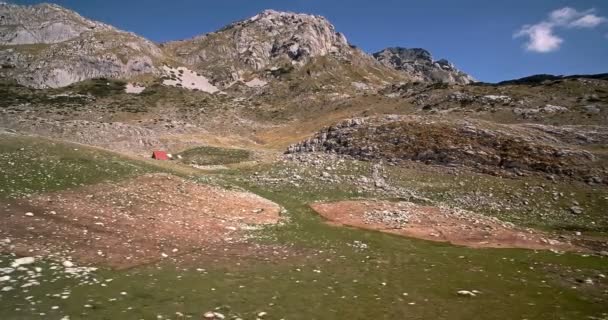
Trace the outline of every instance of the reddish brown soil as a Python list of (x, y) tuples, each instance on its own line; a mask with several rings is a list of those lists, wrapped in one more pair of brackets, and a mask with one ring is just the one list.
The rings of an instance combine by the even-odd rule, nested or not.
[[(380, 231), (410, 237), (434, 241), (444, 242), (471, 247), (550, 249), (569, 251), (577, 251), (582, 250), (571, 244), (550, 239), (548, 235), (536, 230), (519, 228), (499, 220), (470, 212), (429, 206), (422, 206), (407, 202), (396, 203), (383, 201), (344, 201), (329, 203), (315, 203), (310, 206), (332, 224), (349, 226)], [(410, 217), (409, 222), (398, 228), (383, 223), (371, 222), (365, 219), (365, 213), (373, 212), (379, 210), (399, 210), (407, 213)]]
[[(82, 263), (100, 264), (116, 268), (125, 268), (183, 255), (191, 252), (224, 250), (224, 248), (233, 247), (240, 251), (248, 247), (245, 230), (253, 225), (273, 224), (279, 221), (280, 208), (277, 204), (250, 193), (225, 190), (217, 187), (202, 185), (166, 174), (149, 174), (118, 183), (107, 183), (66, 191), (39, 195), (11, 203), (0, 203), (0, 233), (3, 238), (10, 238), (14, 246), (11, 250), (15, 252), (30, 255), (34, 254), (68, 256)], [(34, 217), (26, 216), (26, 212), (34, 212)]]

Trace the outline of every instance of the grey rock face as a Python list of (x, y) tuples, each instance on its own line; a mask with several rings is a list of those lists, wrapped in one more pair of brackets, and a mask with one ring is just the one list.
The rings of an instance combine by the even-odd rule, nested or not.
[[(23, 6), (0, 3), (0, 77), (16, 80), (20, 84), (36, 88), (61, 87), (76, 82), (96, 77), (127, 78), (142, 74), (162, 74), (161, 68), (163, 61), (178, 62), (203, 75), (221, 87), (228, 87), (239, 81), (247, 81), (257, 78), (274, 78), (312, 62), (325, 63), (327, 59), (344, 70), (345, 78), (355, 69), (381, 82), (408, 80), (437, 81), (453, 83), (468, 83), (472, 79), (445, 60), (433, 61), (430, 53), (421, 49), (391, 49), (377, 55), (377, 60), (350, 45), (344, 35), (338, 32), (328, 20), (320, 16), (267, 10), (251, 18), (233, 23), (222, 29), (190, 40), (170, 42), (159, 46), (134, 34), (122, 31), (108, 25), (86, 19), (74, 12), (56, 5)], [(360, 91), (368, 90), (367, 83), (350, 81)]]
[(466, 84), (476, 81), (471, 76), (459, 70), (451, 63), (444, 59), (434, 61), (431, 54), (426, 50), (419, 48), (408, 49), (408, 48), (395, 47), (393, 48), (388, 48), (373, 54), (374, 57), (383, 64), (387, 66), (406, 73), (418, 80), (423, 81), (440, 82), (454, 84)]
[(35, 44), (45, 43), (46, 44), (57, 43), (75, 38), (86, 32), (108, 30), (112, 30), (113, 28), (105, 24), (88, 20), (82, 17), (76, 13), (56, 5), (48, 4), (42, 4), (34, 6), (23, 6), (0, 3), (0, 44), (5, 45), (12, 45)]
[(312, 58), (329, 55), (343, 56), (353, 51), (343, 34), (339, 33), (331, 23), (323, 17), (305, 14), (300, 14), (267, 10), (251, 18), (234, 23), (218, 31), (188, 40), (168, 43), (164, 46), (184, 63), (197, 66), (202, 71), (220, 67), (225, 72), (230, 72), (233, 79), (245, 72), (254, 72), (277, 65), (301, 65), (307, 62)]
[[(339, 53), (349, 47), (344, 35), (336, 31), (334, 26), (323, 17), (304, 14), (299, 14), (267, 10), (243, 22), (232, 25), (227, 28), (237, 28), (241, 30), (237, 45), (237, 50), (252, 58), (259, 57), (263, 59), (252, 59), (254, 67), (258, 69), (269, 62), (266, 58), (287, 57), (294, 61), (302, 61), (311, 57), (322, 56), (332, 53)], [(268, 29), (268, 35), (272, 37), (271, 41), (256, 41), (256, 34), (259, 34)]]
[(335, 154), (361, 160), (372, 161), (380, 160), (396, 163), (404, 161), (417, 161), (430, 164), (466, 166), (479, 171), (492, 174), (517, 174), (523, 171), (574, 177), (604, 177), (607, 172), (584, 166), (598, 159), (590, 152), (574, 149), (557, 147), (552, 144), (545, 143), (535, 136), (517, 126), (506, 125), (494, 128), (482, 121), (446, 120), (412, 116), (387, 115), (382, 117), (356, 118), (346, 120), (323, 129), (313, 136), (299, 143), (289, 146), (285, 153), (292, 154), (317, 152)]
[(76, 82), (97, 77), (110, 77), (117, 78), (146, 73), (158, 73), (156, 62), (162, 55), (161, 50), (153, 43), (134, 34), (118, 30), (104, 24), (88, 20), (69, 10), (53, 5), (23, 6), (0, 4), (0, 76), (14, 80), (23, 85), (36, 88), (61, 87)]

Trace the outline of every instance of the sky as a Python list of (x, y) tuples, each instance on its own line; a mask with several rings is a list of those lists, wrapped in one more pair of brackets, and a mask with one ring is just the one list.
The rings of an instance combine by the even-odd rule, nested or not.
[(19, 4), (34, 4), (42, 2), (51, 2), (79, 12), (83, 16), (110, 24), (121, 29), (134, 32), (156, 42), (184, 39), (214, 31), (232, 22), (250, 17), (265, 9), (271, 9), (323, 15), (335, 25), (338, 31), (345, 34), (350, 43), (370, 53), (392, 46), (429, 49), (435, 59), (445, 58), (480, 81), (495, 82), (543, 73), (554, 74), (588, 74), (608, 72), (608, 0), (511, 0), (507, 1), (491, 0), (331, 0), (172, 0), (105, 0), (101, 1), (85, 0), (14, 0), (9, 2)]

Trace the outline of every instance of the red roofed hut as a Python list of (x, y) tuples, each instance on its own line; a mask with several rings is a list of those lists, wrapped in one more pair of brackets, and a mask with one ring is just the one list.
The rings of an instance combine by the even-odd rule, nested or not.
[(167, 160), (169, 159), (167, 153), (163, 151), (153, 151), (153, 153), (152, 158), (158, 160)]

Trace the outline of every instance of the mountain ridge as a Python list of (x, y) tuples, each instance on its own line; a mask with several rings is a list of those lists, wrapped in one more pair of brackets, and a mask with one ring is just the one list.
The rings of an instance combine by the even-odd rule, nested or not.
[[(324, 17), (317, 15), (277, 11), (269, 9), (249, 18), (233, 22), (216, 31), (195, 36), (189, 39), (165, 42), (158, 44), (134, 33), (121, 30), (107, 24), (88, 19), (73, 11), (54, 4), (42, 4), (31, 6), (0, 4), (0, 11), (3, 17), (0, 21), (0, 76), (15, 80), (20, 84), (37, 88), (66, 86), (72, 83), (97, 77), (127, 79), (148, 74), (156, 78), (167, 74), (163, 66), (184, 67), (207, 78), (219, 87), (227, 88), (237, 82), (257, 81), (261, 83), (274, 79), (277, 73), (288, 73), (324, 57), (338, 62), (342, 75), (351, 73), (349, 65), (356, 65), (362, 77), (371, 79), (367, 85), (378, 86), (385, 82), (420, 81), (461, 83), (458, 74), (451, 75), (452, 70), (445, 70), (446, 77), (436, 77), (421, 75), (426, 69), (412, 72), (379, 62), (371, 55), (356, 48)], [(354, 78), (351, 82), (361, 82)]]
[(457, 69), (452, 63), (445, 59), (434, 60), (431, 53), (427, 50), (420, 48), (388, 47), (371, 55), (385, 65), (400, 71), (413, 75), (416, 79), (421, 81), (450, 83), (461, 84), (468, 84), (476, 81), (473, 77)]

